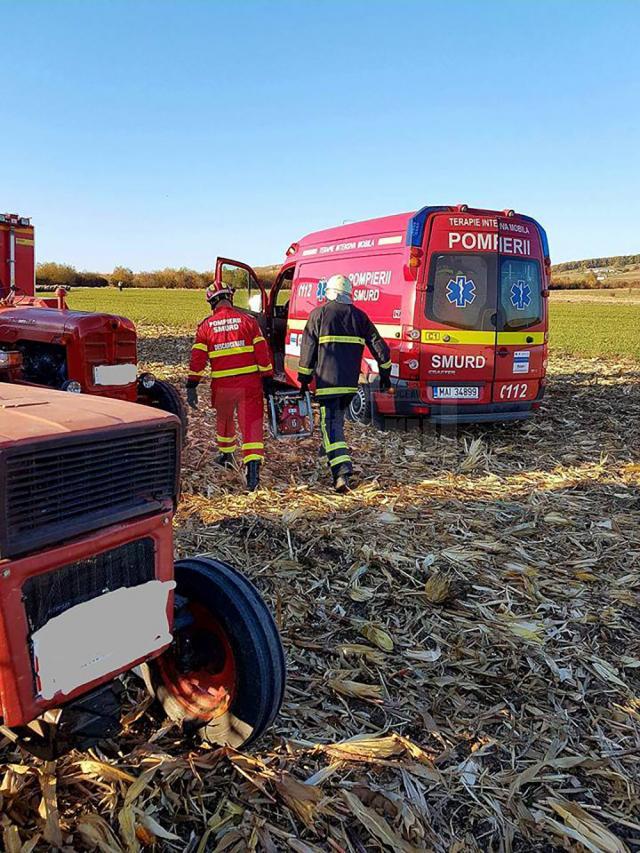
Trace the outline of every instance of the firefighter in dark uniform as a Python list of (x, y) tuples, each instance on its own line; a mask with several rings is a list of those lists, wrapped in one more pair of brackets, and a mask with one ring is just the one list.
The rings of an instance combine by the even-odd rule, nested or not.
[(297, 378), (305, 392), (315, 375), (316, 385), (315, 395), (320, 404), (320, 423), (324, 449), (333, 478), (334, 486), (339, 493), (350, 489), (349, 479), (352, 472), (352, 463), (344, 433), (344, 418), (350, 403), (358, 388), (362, 356), (365, 344), (379, 364), (379, 386), (381, 391), (390, 391), (391, 364), (389, 348), (366, 313), (353, 305), (351, 300), (352, 284), (346, 276), (334, 275), (327, 281), (326, 290), (327, 303), (314, 309), (309, 316), (303, 335)]

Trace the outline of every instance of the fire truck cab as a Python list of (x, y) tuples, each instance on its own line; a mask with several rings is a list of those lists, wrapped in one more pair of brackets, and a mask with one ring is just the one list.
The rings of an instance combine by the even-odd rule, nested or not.
[(216, 268), (217, 279), (244, 271), (249, 292), (248, 306), (264, 324), (272, 346), (279, 379), (296, 386), (302, 334), (311, 310), (323, 303), (325, 282), (334, 273), (346, 274), (353, 283), (353, 302), (368, 314), (391, 348), (394, 395), (377, 392), (377, 365), (365, 350), (359, 390), (352, 402), (351, 415), (355, 420), (369, 421), (373, 415), (392, 417), (420, 416), (441, 424), (528, 419), (541, 404), (546, 379), (548, 323), (547, 298), (550, 278), (549, 248), (545, 230), (532, 218), (510, 210), (498, 211), (457, 206), (424, 207), (418, 211), (363, 221), (309, 234), (290, 246), (273, 288), (267, 293), (250, 266), (219, 257)]

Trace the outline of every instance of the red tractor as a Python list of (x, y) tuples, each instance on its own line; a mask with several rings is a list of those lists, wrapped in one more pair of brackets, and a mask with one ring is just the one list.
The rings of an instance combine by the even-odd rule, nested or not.
[(0, 380), (44, 386), (70, 392), (83, 393), (146, 404), (174, 414), (180, 419), (184, 431), (186, 427), (186, 411), (180, 395), (172, 385), (147, 373), (139, 374), (137, 364), (137, 338), (134, 324), (126, 318), (113, 315), (69, 310), (66, 304), (64, 287), (59, 289), (54, 298), (35, 297), (34, 229), (29, 220), (12, 214), (0, 214)]
[(285, 662), (278, 632), (267, 606), (251, 583), (229, 565), (207, 556), (173, 561), (172, 521), (179, 488), (181, 428), (175, 416), (122, 401), (78, 395), (73, 401), (61, 391), (0, 382), (0, 721), (2, 733), (40, 757), (51, 758), (72, 747), (84, 748), (118, 732), (122, 673), (135, 668), (170, 717), (208, 742), (239, 747), (250, 743), (270, 725), (281, 706), (285, 682)]

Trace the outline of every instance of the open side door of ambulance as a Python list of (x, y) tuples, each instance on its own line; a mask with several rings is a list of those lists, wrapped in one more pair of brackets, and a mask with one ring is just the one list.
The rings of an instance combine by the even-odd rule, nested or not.
[(527, 404), (524, 408), (528, 410), (534, 402), (542, 398), (542, 386), (546, 368), (547, 286), (545, 270), (546, 240), (536, 223), (525, 218), (514, 216), (512, 212), (508, 215), (498, 217), (497, 296), (497, 333), (495, 367), (493, 387), (493, 402), (498, 405), (506, 403)]
[(252, 267), (242, 262), (222, 257), (218, 257), (216, 261), (215, 274), (215, 280), (218, 285), (223, 284), (235, 290), (234, 305), (239, 308), (246, 310), (256, 318), (265, 336), (267, 332), (266, 312), (267, 306), (267, 293)]

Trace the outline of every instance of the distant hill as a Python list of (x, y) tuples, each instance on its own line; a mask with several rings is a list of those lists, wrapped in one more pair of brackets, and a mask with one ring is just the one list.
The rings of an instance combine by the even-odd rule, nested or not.
[(640, 287), (640, 254), (632, 255), (595, 258), (565, 262), (560, 264), (552, 265), (551, 272), (552, 280), (551, 289), (602, 288), (606, 289), (621, 288), (633, 288)]

